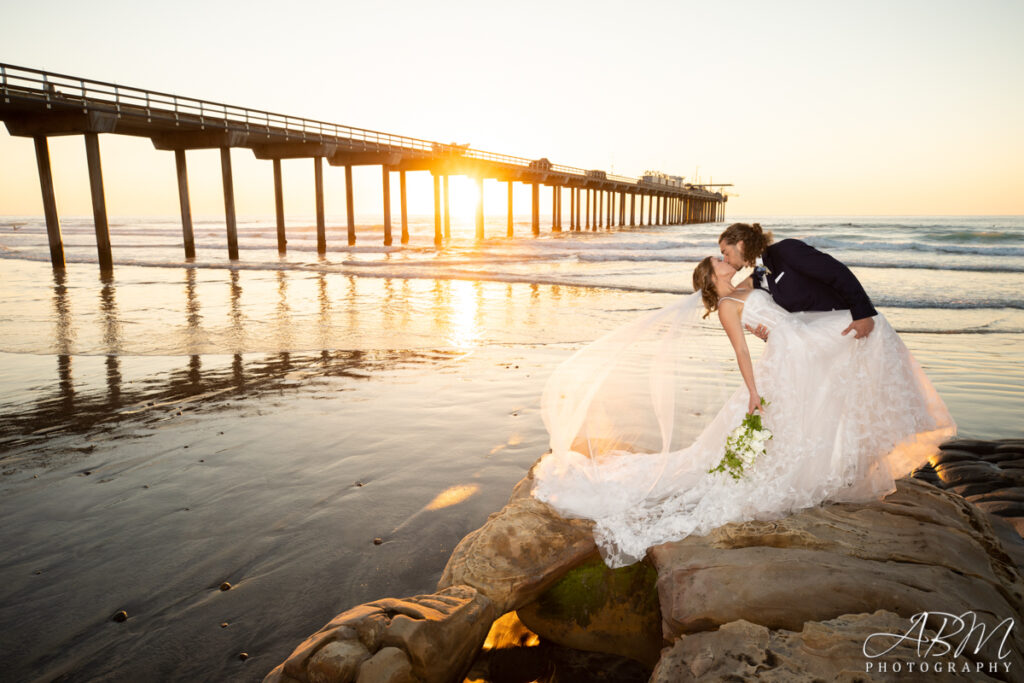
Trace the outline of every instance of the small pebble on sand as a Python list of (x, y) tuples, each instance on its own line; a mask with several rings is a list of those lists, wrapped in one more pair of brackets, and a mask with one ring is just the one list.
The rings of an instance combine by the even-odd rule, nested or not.
[(372, 542), (376, 545), (380, 545), (383, 543), (383, 539), (380, 537), (375, 537)]
[(247, 652), (243, 652), (238, 655), (239, 659), (243, 661), (247, 660), (249, 656)]
[(128, 618), (127, 612), (125, 610), (121, 610), (113, 615), (112, 620), (116, 622), (125, 622)]
[(221, 628), (226, 628), (229, 626), (229, 622), (222, 622), (220, 625)]
[(228, 582), (223, 582), (219, 587), (221, 591), (227, 591), (231, 589), (232, 585)]

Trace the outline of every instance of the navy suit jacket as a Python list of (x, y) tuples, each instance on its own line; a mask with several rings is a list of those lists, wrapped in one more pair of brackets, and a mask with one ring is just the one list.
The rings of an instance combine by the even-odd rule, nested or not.
[(821, 311), (849, 309), (854, 320), (875, 316), (877, 313), (864, 289), (849, 269), (833, 257), (818, 250), (799, 240), (786, 239), (768, 246), (761, 258), (768, 272), (762, 274), (757, 270), (754, 279), (755, 286), (768, 290), (776, 302), (790, 312), (805, 311)]

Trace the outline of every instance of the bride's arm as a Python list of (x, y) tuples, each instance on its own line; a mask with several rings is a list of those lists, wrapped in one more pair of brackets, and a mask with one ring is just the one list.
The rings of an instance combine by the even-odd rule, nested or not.
[(750, 395), (747, 412), (751, 414), (760, 407), (760, 399), (755, 382), (752, 362), (745, 338), (741, 321), (741, 307), (737, 302), (724, 301), (720, 304), (718, 312), (720, 321), (733, 347), (740, 371)]

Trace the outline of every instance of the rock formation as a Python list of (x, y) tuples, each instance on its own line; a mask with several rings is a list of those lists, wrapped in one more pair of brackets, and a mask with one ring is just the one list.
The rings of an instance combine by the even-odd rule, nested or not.
[[(958, 668), (951, 654), (930, 658), (925, 669), (916, 663), (912, 668), (903, 662), (917, 662), (916, 647), (908, 642), (899, 643), (887, 657), (888, 661), (884, 668), (866, 658), (861, 645), (875, 633), (900, 631), (906, 628), (906, 620), (890, 612), (880, 610), (870, 614), (849, 615), (821, 622), (807, 622), (800, 631), (774, 630), (742, 620), (730, 622), (716, 631), (703, 632), (682, 638), (664, 652), (650, 679), (651, 683), (687, 683), (699, 681), (737, 681), (754, 679), (768, 683), (815, 683), (823, 681), (870, 682), (930, 680), (997, 681), (972, 667), (967, 673)], [(901, 662), (897, 668), (892, 660)]]
[(264, 679), (265, 683), (386, 683), (445, 683), (457, 679), (471, 665), (494, 619), (499, 616), (492, 601), (469, 586), (456, 586), (432, 594), (403, 599), (386, 599), (364, 604), (342, 613), (298, 646), (283, 664), (278, 666)]
[(513, 610), (540, 636), (568, 646), (626, 656), (654, 667), (652, 681), (727, 680), (807, 681), (820, 680), (906, 680), (905, 676), (943, 674), (943, 680), (1020, 680), (1024, 673), (1024, 637), (1019, 623), (1024, 612), (1024, 542), (1011, 524), (1024, 527), (1024, 440), (996, 442), (957, 441), (945, 445), (926, 468), (898, 482), (896, 491), (881, 501), (822, 505), (776, 521), (727, 524), (709, 534), (657, 546), (645, 562), (624, 570), (609, 570), (597, 560), (589, 521), (561, 519), (552, 508), (530, 497), (531, 474), (518, 484), (508, 504), (457, 545), (434, 595), (369, 603), (346, 611), (304, 642), (265, 681), (272, 683), (344, 681), (457, 681), (468, 670), (494, 619)]

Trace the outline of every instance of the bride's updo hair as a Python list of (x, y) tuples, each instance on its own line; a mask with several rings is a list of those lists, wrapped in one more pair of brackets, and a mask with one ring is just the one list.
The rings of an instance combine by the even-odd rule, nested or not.
[(772, 231), (764, 232), (759, 223), (750, 224), (740, 223), (733, 223), (720, 236), (719, 241), (733, 246), (742, 240), (743, 244), (743, 258), (746, 263), (751, 264), (764, 253), (765, 249), (773, 242)]
[(695, 291), (701, 291), (702, 299), (706, 310), (702, 318), (707, 318), (711, 312), (717, 310), (719, 298), (714, 280), (714, 268), (712, 264), (713, 257), (709, 256), (703, 259), (696, 267), (693, 272), (693, 287)]

